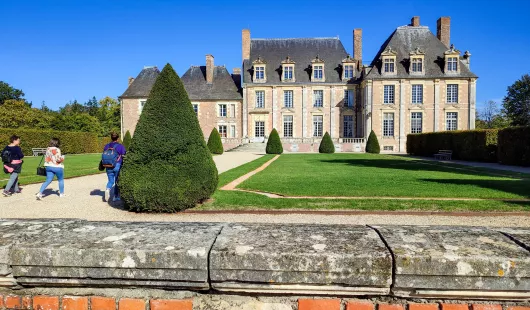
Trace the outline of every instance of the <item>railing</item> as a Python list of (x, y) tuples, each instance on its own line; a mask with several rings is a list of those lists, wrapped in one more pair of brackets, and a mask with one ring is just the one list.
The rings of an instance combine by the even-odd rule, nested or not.
[(363, 138), (340, 138), (339, 141), (339, 143), (344, 143), (359, 144), (363, 144), (365, 143), (365, 139)]
[[(281, 138), (282, 143), (299, 144), (310, 144), (319, 143), (323, 139), (319, 137), (314, 137), (316, 138)], [(351, 144), (364, 144), (366, 139), (362, 138), (335, 138), (331, 140), (335, 143), (346, 144), (346, 143)]]

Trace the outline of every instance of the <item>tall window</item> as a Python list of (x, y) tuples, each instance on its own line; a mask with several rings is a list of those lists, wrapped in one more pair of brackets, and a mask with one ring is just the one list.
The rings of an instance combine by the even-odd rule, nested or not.
[(447, 60), (448, 58), (447, 66), (447, 70), (451, 72), (457, 72), (458, 68), (458, 58), (456, 57), (448, 57)]
[(292, 108), (293, 106), (293, 91), (291, 90), (288, 90), (284, 91), (284, 107), (288, 108)]
[(286, 137), (293, 137), (293, 116), (291, 115), (284, 115), (283, 118), (283, 136)]
[(314, 107), (323, 107), (323, 90), (315, 90), (313, 91)]
[(458, 84), (448, 84), (447, 87), (447, 103), (458, 103)]
[(139, 113), (142, 113), (144, 107), (146, 102), (146, 100), (140, 100), (139, 103), (139, 110), (138, 108)]
[(447, 112), (446, 115), (446, 130), (450, 131), (453, 130), (457, 130), (458, 128), (458, 113), (456, 112)]
[(255, 74), (256, 80), (263, 80), (265, 76), (265, 67), (263, 66), (258, 66), (254, 69), (256, 70)]
[(345, 65), (344, 68), (344, 78), (350, 79), (353, 78), (354, 65)]
[(236, 127), (235, 125), (231, 125), (230, 128), (230, 136), (231, 138), (235, 138), (236, 134)]
[(354, 99), (353, 92), (352, 90), (344, 90), (344, 106), (349, 107), (353, 107), (354, 103)]
[(423, 71), (423, 67), (422, 62), (423, 62), (422, 58), (413, 58), (412, 61), (412, 72), (419, 73), (421, 73)]
[(313, 116), (313, 136), (315, 137), (319, 137), (323, 136), (323, 116), (319, 115), (321, 116)]
[(291, 66), (285, 66), (284, 69), (284, 80), (292, 80), (293, 76), (293, 67)]
[(319, 79), (323, 79), (323, 66), (321, 65), (314, 65), (313, 68), (313, 78), (318, 80)]
[(420, 85), (412, 85), (412, 103), (415, 104), (422, 104), (423, 102), (423, 85), (419, 84)]
[(236, 106), (235, 104), (231, 104), (230, 107), (230, 113), (229, 117), (236, 117)]
[(192, 107), (193, 105), (193, 109), (196, 115), (198, 115), (198, 104), (193, 104)]
[(265, 122), (263, 121), (256, 121), (255, 124), (255, 137), (264, 137), (265, 135)]
[(393, 137), (394, 135), (394, 113), (383, 113), (383, 137)]
[(343, 137), (353, 137), (353, 115), (345, 115), (343, 119)]
[(393, 58), (385, 58), (384, 61), (384, 72), (387, 73), (393, 73), (395, 68), (394, 69), (395, 61)]
[(395, 86), (393, 85), (384, 85), (384, 103), (387, 104), (394, 104), (394, 90)]
[(411, 133), (422, 133), (422, 113), (420, 112), (412, 112), (411, 115)]
[(226, 104), (222, 104), (220, 105), (219, 106), (219, 116), (222, 117), (227, 117), (227, 106)]
[(265, 92), (263, 91), (256, 91), (256, 108), (264, 108), (264, 102)]
[(227, 136), (227, 126), (225, 125), (219, 125), (218, 127), (219, 133), (222, 138), (226, 138)]

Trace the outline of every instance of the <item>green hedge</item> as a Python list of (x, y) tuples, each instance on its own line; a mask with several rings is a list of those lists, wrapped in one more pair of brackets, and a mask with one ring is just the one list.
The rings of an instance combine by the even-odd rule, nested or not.
[(218, 132), (217, 128), (214, 127), (212, 130), (208, 139), (207, 146), (211, 153), (214, 154), (223, 154), (224, 150), (219, 132)]
[(266, 147), (266, 153), (269, 154), (282, 154), (283, 152), (283, 147), (278, 133), (275, 128), (273, 128), (269, 136)]
[(379, 154), (380, 152), (380, 146), (376, 135), (374, 131), (372, 130), (370, 133), (369, 137), (366, 144), (366, 152), (368, 153)]
[(9, 138), (13, 135), (17, 135), (21, 137), (21, 147), (25, 156), (32, 156), (32, 148), (46, 148), (48, 145), (51, 139), (55, 137), (59, 139), (61, 143), (61, 151), (66, 154), (95, 153), (101, 152), (102, 148), (99, 147), (97, 135), (93, 133), (81, 132), (73, 132), (31, 129), (6, 129), (0, 128), (0, 139), (5, 145), (9, 144)]
[(323, 137), (319, 146), (319, 153), (335, 153), (335, 148), (332, 140), (328, 132), (326, 132)]
[(512, 127), (499, 130), (498, 139), (498, 162), (502, 164), (509, 165), (530, 166), (530, 125), (525, 127)]
[(497, 162), (497, 149), (498, 129), (483, 129), (481, 130), (450, 131), (415, 134), (409, 134), (407, 137), (407, 153), (418, 156), (432, 156), (440, 150), (452, 150), (452, 158), (462, 160), (488, 162)]

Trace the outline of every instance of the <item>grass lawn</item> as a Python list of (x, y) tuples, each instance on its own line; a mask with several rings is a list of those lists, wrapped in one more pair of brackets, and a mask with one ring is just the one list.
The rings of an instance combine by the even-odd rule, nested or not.
[[(98, 169), (99, 162), (101, 159), (101, 154), (67, 154), (65, 157), (65, 178), (75, 177), (100, 173)], [(19, 178), (20, 185), (43, 182), (45, 177), (36, 175), (36, 169), (43, 156), (37, 157), (25, 157), (23, 166), (22, 167), (22, 172)], [(3, 188), (6, 185), (9, 178), (9, 174), (3, 174), (0, 180), (0, 184)]]

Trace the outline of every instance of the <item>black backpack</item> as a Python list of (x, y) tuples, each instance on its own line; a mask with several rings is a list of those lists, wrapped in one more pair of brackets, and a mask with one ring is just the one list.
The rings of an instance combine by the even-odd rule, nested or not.
[(4, 164), (8, 164), (11, 163), (11, 154), (10, 150), (6, 147), (7, 148), (4, 148), (1, 154), (2, 161)]

